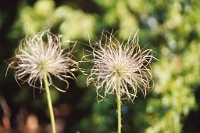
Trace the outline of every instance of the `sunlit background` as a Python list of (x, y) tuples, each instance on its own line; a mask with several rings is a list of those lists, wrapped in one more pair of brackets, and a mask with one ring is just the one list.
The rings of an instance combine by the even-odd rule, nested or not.
[[(116, 32), (116, 37), (121, 41), (130, 37), (139, 29), (139, 42), (141, 47), (154, 49), (154, 56), (159, 60), (155, 60), (152, 64), (152, 70), (154, 81), (154, 88), (148, 92), (145, 99), (140, 91), (134, 103), (124, 102), (122, 106), (122, 133), (200, 133), (200, 128), (199, 124), (200, 116), (200, 33), (200, 0), (92, 0), (8, 0), (0, 0), (0, 63), (0, 132), (28, 133), (50, 133), (50, 123), (44, 91), (32, 88), (25, 84), (20, 87), (15, 80), (12, 69), (9, 70), (7, 76), (5, 77), (6, 70), (8, 66), (4, 60), (14, 56), (17, 47), (21, 39), (28, 35), (32, 35), (43, 30), (50, 28), (52, 33), (62, 35), (62, 39), (63, 49), (75, 45), (69, 41), (77, 41), (74, 54), (77, 61), (88, 51), (85, 51), (87, 44), (92, 43), (99, 40), (103, 30), (111, 32)], [(114, 96), (108, 96), (105, 101), (99, 103), (96, 99), (96, 91), (94, 87), (85, 85), (86, 75), (80, 72), (76, 72), (77, 81), (69, 80), (70, 84), (69, 88), (66, 93), (59, 92), (54, 88), (50, 88), (52, 97), (58, 133), (115, 133), (117, 129), (117, 121), (116, 102)], [(80, 67), (89, 68), (91, 64), (82, 63)]]

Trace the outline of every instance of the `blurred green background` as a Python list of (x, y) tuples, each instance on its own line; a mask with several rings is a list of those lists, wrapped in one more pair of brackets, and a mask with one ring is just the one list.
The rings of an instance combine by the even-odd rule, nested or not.
[[(3, 61), (14, 56), (17, 47), (21, 39), (27, 35), (32, 35), (37, 32), (51, 28), (51, 32), (62, 35), (63, 48), (66, 48), (73, 44), (66, 43), (67, 40), (78, 41), (74, 55), (78, 61), (85, 53), (85, 45), (99, 40), (103, 30), (112, 31), (117, 31), (116, 36), (120, 41), (122, 41), (135, 33), (139, 28), (139, 42), (142, 47), (154, 49), (154, 56), (159, 60), (152, 62), (152, 70), (154, 81), (154, 87), (144, 99), (140, 91), (134, 103), (124, 102), (122, 106), (122, 133), (200, 133), (200, 43), (200, 0), (168, 0), (164, 1), (156, 0), (53, 0), (1, 0), (0, 3), (0, 101), (0, 132), (4, 130), (9, 130), (15, 132), (22, 132), (29, 128), (28, 121), (30, 117), (39, 128), (38, 132), (48, 132), (49, 128), (49, 120), (47, 106), (44, 92), (32, 88), (25, 84), (20, 87), (16, 82), (13, 74), (13, 70), (9, 70), (6, 78), (5, 73), (8, 65)], [(117, 129), (117, 118), (115, 96), (107, 96), (105, 101), (98, 103), (96, 99), (96, 92), (93, 86), (86, 87), (86, 76), (80, 72), (76, 72), (77, 81), (70, 80), (70, 86), (66, 93), (59, 92), (55, 88), (51, 88), (54, 109), (58, 126), (60, 133), (115, 133)], [(88, 68), (90, 64), (81, 64), (81, 67)]]

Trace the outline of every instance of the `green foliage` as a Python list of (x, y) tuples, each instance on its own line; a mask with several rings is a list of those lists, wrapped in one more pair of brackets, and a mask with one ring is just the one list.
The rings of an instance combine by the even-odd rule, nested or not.
[[(195, 92), (200, 88), (200, 43), (200, 29), (199, 16), (200, 12), (199, 8), (200, 4), (199, 0), (188, 1), (178, 0), (169, 0), (165, 1), (155, 0), (99, 0), (89, 1), (82, 4), (79, 0), (75, 1), (59, 3), (53, 0), (37, 1), (31, 5), (22, 0), (19, 4), (18, 15), (8, 34), (10, 40), (19, 40), (26, 34), (32, 34), (45, 29), (51, 28), (52, 32), (63, 35), (62, 39), (63, 47), (68, 47), (69, 43), (64, 42), (69, 40), (78, 41), (75, 55), (79, 60), (84, 54), (83, 49), (87, 47), (80, 42), (88, 44), (89, 40), (93, 42), (97, 41), (100, 37), (102, 30), (117, 31), (117, 37), (121, 40), (127, 39), (131, 34), (134, 35), (135, 31), (139, 28), (139, 42), (141, 46), (151, 48), (155, 51), (155, 55), (157, 59), (152, 65), (154, 81), (154, 87), (150, 92), (145, 99), (140, 93), (136, 99), (134, 104), (126, 102), (122, 106), (122, 133), (128, 133), (132, 132), (141, 133), (178, 133), (183, 132), (184, 120), (192, 110), (199, 109), (195, 96)], [(81, 97), (76, 97), (76, 95), (67, 91), (71, 96), (70, 98), (62, 96), (64, 94), (55, 94), (54, 101), (58, 103), (60, 99), (68, 99), (64, 102), (74, 101), (74, 98), (79, 100), (73, 105), (72, 103), (73, 108), (81, 112), (89, 112), (89, 114), (83, 115), (68, 131), (74, 131), (98, 133), (113, 132), (117, 130), (116, 100), (112, 97), (106, 97), (105, 101), (98, 103), (95, 98), (96, 94), (94, 87), (88, 88), (84, 82), (86, 76), (79, 73), (77, 80), (76, 85), (69, 89), (80, 89)], [(19, 93), (14, 94), (14, 100), (20, 101), (28, 99), (23, 93), (26, 88), (22, 88)], [(11, 51), (17, 46), (18, 42), (13, 42)], [(89, 7), (91, 10), (86, 12), (85, 9)], [(89, 68), (89, 64), (84, 65)]]
[(81, 129), (82, 129), (83, 132), (88, 132), (99, 133), (108, 132), (112, 133), (113, 131), (112, 127), (116, 124), (117, 118), (114, 117), (117, 117), (116, 111), (115, 111), (114, 107), (117, 107), (115, 106), (113, 107), (113, 101), (115, 104), (115, 100), (114, 102), (113, 97), (110, 97), (108, 100), (100, 102), (101, 103), (93, 103), (91, 106), (90, 104), (92, 113), (87, 117), (82, 120), (81, 121), (79, 126), (77, 127)]
[[(163, 57), (159, 60), (163, 62), (159, 62), (154, 66), (155, 84), (155, 88), (151, 99), (148, 100), (146, 112), (146, 120), (150, 126), (146, 129), (148, 133), (157, 132), (173, 132), (177, 133), (182, 132), (182, 126), (181, 122), (188, 114), (190, 110), (195, 108), (195, 102), (194, 91), (191, 87), (194, 85), (193, 83), (195, 79), (197, 84), (200, 78), (195, 77), (196, 73), (200, 74), (198, 70), (192, 68), (200, 69), (200, 64), (195, 65), (196, 60), (193, 60), (194, 62), (190, 64), (189, 68), (187, 68), (189, 62), (185, 63), (189, 55), (194, 55), (199, 52), (193, 50), (192, 51), (193, 47), (200, 47), (196, 45), (191, 44), (186, 54), (182, 55), (174, 55), (171, 59)], [(192, 74), (192, 81), (188, 81), (188, 76)], [(196, 57), (200, 58), (200, 54)]]

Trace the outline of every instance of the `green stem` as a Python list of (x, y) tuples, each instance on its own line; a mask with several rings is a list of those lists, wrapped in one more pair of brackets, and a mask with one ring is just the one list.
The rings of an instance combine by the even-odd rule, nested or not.
[(50, 116), (51, 123), (52, 127), (52, 133), (56, 133), (55, 120), (53, 110), (51, 98), (50, 94), (49, 85), (48, 84), (47, 75), (44, 75), (43, 79), (44, 77), (43, 81), (44, 80), (45, 89), (47, 97), (48, 105)]
[(120, 80), (118, 77), (117, 86), (117, 106), (118, 120), (118, 133), (121, 133), (121, 100), (120, 87)]

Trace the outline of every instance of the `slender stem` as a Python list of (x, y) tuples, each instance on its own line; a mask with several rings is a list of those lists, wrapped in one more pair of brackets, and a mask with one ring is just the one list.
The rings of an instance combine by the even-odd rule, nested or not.
[(117, 86), (117, 105), (118, 119), (118, 133), (121, 133), (121, 100), (120, 87), (120, 80), (118, 77)]
[(44, 81), (45, 88), (47, 97), (48, 105), (50, 116), (51, 123), (52, 127), (52, 133), (56, 133), (55, 120), (53, 110), (51, 98), (48, 84), (47, 77), (45, 74), (43, 78), (45, 79), (43, 79)]

